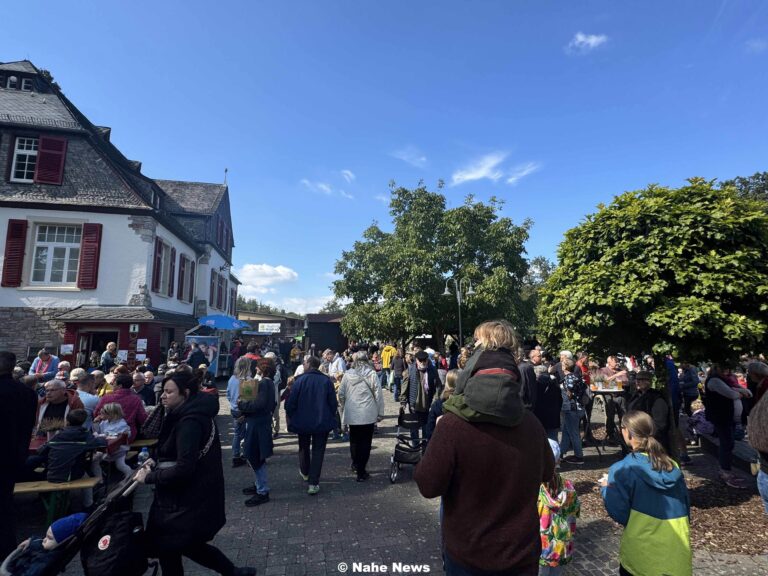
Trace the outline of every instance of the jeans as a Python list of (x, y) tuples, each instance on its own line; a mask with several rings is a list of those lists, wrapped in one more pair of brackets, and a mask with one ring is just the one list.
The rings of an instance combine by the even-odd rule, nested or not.
[(768, 514), (768, 474), (760, 470), (757, 477), (757, 481), (758, 489), (762, 499), (766, 514)]
[(273, 433), (278, 434), (280, 427), (280, 403), (278, 402), (273, 412), (272, 419), (273, 429)]
[(558, 436), (560, 429), (558, 428), (553, 428), (551, 429), (546, 429), (545, 431), (548, 438), (556, 442), (558, 442)]
[(251, 466), (254, 471), (255, 477), (255, 484), (258, 494), (269, 494), (270, 490), (268, 483), (267, 468), (267, 462), (265, 459), (258, 468), (254, 468), (252, 463)]
[(580, 433), (579, 423), (584, 411), (579, 410), (569, 410), (561, 412), (563, 421), (562, 434), (562, 438), (560, 444), (561, 455), (565, 456), (570, 449), (573, 448), (575, 456), (582, 459), (583, 455)]
[(384, 368), (380, 371), (379, 376), (380, 384), (382, 389), (384, 389), (388, 387), (388, 382), (389, 378), (390, 370), (389, 368)]
[(410, 436), (412, 440), (417, 441), (421, 438), (426, 440), (426, 426), (429, 416), (428, 412), (413, 412), (417, 415), (419, 423), (419, 428), (413, 429), (410, 430)]
[(720, 467), (722, 471), (730, 472), (732, 465), (734, 443), (734, 430), (732, 422), (727, 424), (715, 424), (715, 428), (719, 441), (718, 458)]
[(245, 432), (246, 428), (245, 419), (239, 419), (240, 415), (239, 412), (233, 411), (232, 415), (234, 423), (234, 427), (232, 443), (232, 452), (233, 458), (241, 458), (241, 445), (245, 437)]
[(395, 403), (399, 400), (398, 396), (399, 392), (402, 382), (402, 377), (394, 376), (393, 381), (393, 392)]
[(349, 425), (350, 447), (352, 462), (359, 477), (365, 474), (367, 465), (370, 455), (374, 427), (374, 423), (365, 425)]
[(184, 573), (182, 561), (182, 555), (205, 567), (220, 574), (227, 576), (233, 575), (235, 570), (234, 564), (217, 548), (207, 543), (199, 543), (197, 544), (188, 546), (180, 552), (171, 552), (159, 555), (159, 560), (163, 576), (182, 576)]
[(300, 470), (303, 475), (309, 475), (309, 485), (318, 485), (321, 473), (328, 436), (328, 432), (310, 434), (298, 434), (299, 450), (299, 460)]

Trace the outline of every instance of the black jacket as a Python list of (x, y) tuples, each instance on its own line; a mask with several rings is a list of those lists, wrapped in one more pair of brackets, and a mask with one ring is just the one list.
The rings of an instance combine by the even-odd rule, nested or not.
[[(177, 551), (189, 546), (210, 541), (226, 523), (224, 500), (224, 483), (219, 435), (214, 420), (219, 408), (218, 398), (204, 393), (198, 393), (176, 409), (166, 413), (158, 443), (158, 467), (146, 477), (146, 483), (156, 485), (155, 496), (149, 512), (147, 524), (147, 541), (152, 544), (151, 552), (155, 554), (159, 551)], [(205, 454), (200, 453), (207, 447)]]
[(533, 412), (546, 430), (557, 429), (561, 427), (560, 415), (563, 400), (561, 389), (558, 383), (557, 377), (553, 374), (551, 375), (545, 372), (538, 376), (536, 381), (537, 389), (537, 401)]
[(537, 401), (537, 378), (532, 364), (528, 361), (523, 361), (518, 366), (521, 378), (521, 393), (525, 408), (535, 412)]
[(637, 392), (630, 398), (628, 405), (628, 411), (638, 410), (649, 414), (653, 419), (656, 430), (655, 438), (663, 445), (668, 454), (671, 454), (670, 434), (671, 428), (669, 405), (662, 395), (660, 391), (654, 389), (650, 389), (643, 393)]
[(47, 481), (54, 483), (61, 483), (82, 478), (85, 472), (85, 455), (99, 447), (106, 446), (106, 440), (102, 438), (95, 438), (91, 432), (80, 426), (74, 426), (68, 425), (60, 431), (49, 441), (40, 448), (38, 454), (47, 457)]
[(9, 374), (0, 376), (0, 439), (0, 460), (3, 464), (0, 468), (0, 478), (3, 484), (12, 484), (17, 474), (22, 470), (28, 455), (30, 441), (36, 417), (38, 398), (34, 391), (16, 381)]

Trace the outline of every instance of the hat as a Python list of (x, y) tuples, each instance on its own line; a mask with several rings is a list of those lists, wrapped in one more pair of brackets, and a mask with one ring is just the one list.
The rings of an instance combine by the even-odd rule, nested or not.
[(50, 527), (53, 536), (57, 544), (61, 544), (65, 540), (74, 534), (87, 517), (87, 513), (76, 513), (53, 522)]
[(422, 350), (415, 354), (415, 358), (420, 361), (423, 362), (427, 360), (429, 356), (427, 352), (426, 352)]
[(558, 442), (550, 438), (548, 440), (553, 453), (556, 465), (559, 461), (561, 456), (561, 452), (560, 447)]

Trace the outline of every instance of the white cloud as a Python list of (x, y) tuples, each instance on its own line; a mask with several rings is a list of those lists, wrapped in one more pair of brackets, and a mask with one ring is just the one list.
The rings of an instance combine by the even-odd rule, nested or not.
[(341, 174), (344, 179), (347, 183), (351, 183), (356, 179), (356, 175), (350, 170), (346, 169), (342, 170), (341, 169)]
[(251, 298), (260, 295), (277, 292), (273, 285), (297, 281), (298, 277), (298, 273), (292, 269), (282, 265), (274, 266), (267, 264), (246, 264), (240, 268), (235, 270), (235, 274), (242, 283), (238, 290), (239, 294), (247, 298)]
[(332, 295), (315, 297), (287, 297), (277, 301), (267, 301), (266, 304), (284, 310), (301, 314), (316, 313), (324, 306), (333, 299)]
[(342, 190), (336, 190), (328, 183), (317, 181), (311, 181), (305, 178), (304, 178), (299, 181), (304, 187), (313, 192), (322, 194), (328, 196), (339, 196), (348, 199), (354, 199), (354, 196)]
[(489, 179), (495, 182), (499, 180), (503, 175), (503, 171), (499, 169), (499, 165), (507, 158), (507, 152), (493, 152), (482, 157), (461, 169), (454, 172), (452, 176), (451, 185), (455, 186), (466, 182), (484, 179)]
[(745, 48), (748, 53), (757, 54), (762, 53), (768, 50), (768, 40), (760, 38), (754, 38), (749, 40), (745, 44)]
[(381, 194), (374, 196), (374, 199), (378, 201), (388, 205), (390, 201), (390, 196), (382, 194)]
[(540, 169), (541, 165), (535, 162), (528, 162), (528, 163), (516, 166), (512, 169), (507, 178), (506, 182), (511, 185), (515, 185), (520, 180), (526, 176), (531, 174)]
[(579, 31), (574, 36), (565, 48), (566, 53), (573, 54), (585, 54), (590, 52), (604, 44), (608, 41), (608, 37), (604, 35), (585, 34)]
[(427, 158), (417, 147), (410, 145), (408, 145), (403, 148), (395, 151), (390, 155), (409, 164), (414, 167), (421, 168), (425, 167), (427, 163)]

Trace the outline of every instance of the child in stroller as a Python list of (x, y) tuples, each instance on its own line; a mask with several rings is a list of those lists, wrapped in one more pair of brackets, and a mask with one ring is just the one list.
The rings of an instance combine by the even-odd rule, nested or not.
[(0, 573), (16, 576), (40, 576), (51, 562), (56, 560), (61, 554), (60, 544), (73, 535), (88, 516), (84, 513), (78, 513), (57, 520), (50, 525), (44, 538), (29, 538), (20, 544), (16, 550), (3, 563)]

